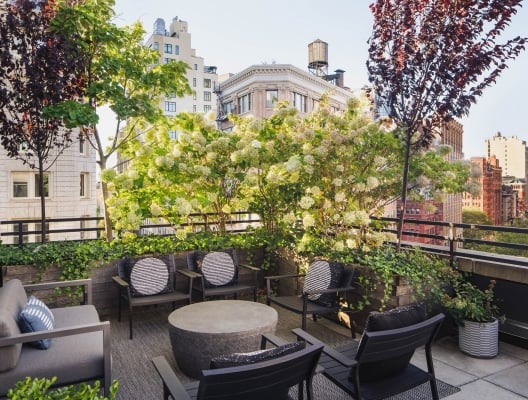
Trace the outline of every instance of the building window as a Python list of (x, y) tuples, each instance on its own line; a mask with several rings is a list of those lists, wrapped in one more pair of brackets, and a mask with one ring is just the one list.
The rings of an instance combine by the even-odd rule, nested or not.
[(193, 112), (196, 112), (197, 110), (197, 109), (196, 105), (193, 105)]
[(179, 132), (175, 131), (172, 130), (168, 132), (169, 134), (170, 139), (176, 140), (178, 137), (178, 133)]
[(21, 178), (22, 177), (17, 177), (13, 182), (13, 197), (18, 198), (25, 198), (29, 197), (28, 190), (28, 181)]
[(240, 113), (244, 113), (250, 111), (251, 107), (250, 95), (249, 93), (247, 94), (242, 96), (238, 98), (238, 108)]
[(193, 92), (193, 100), (197, 100), (197, 96), (196, 92)]
[(198, 70), (198, 64), (194, 64), (194, 70)]
[(159, 42), (154, 42), (153, 45), (153, 49), (155, 50), (159, 50)]
[(306, 96), (294, 92), (293, 95), (293, 106), (302, 112), (306, 112)]
[(86, 141), (84, 137), (85, 136), (81, 136), (83, 135), (79, 136), (79, 153), (82, 155), (86, 155)]
[(204, 79), (204, 88), (211, 88), (211, 79)]
[(172, 52), (172, 44), (164, 44), (164, 52), (168, 54), (171, 54)]
[(170, 58), (164, 58), (164, 63), (167, 64), (172, 62), (173, 60)]
[(210, 102), (211, 100), (211, 92), (205, 91), (204, 92), (204, 101), (206, 101)]
[[(41, 197), (42, 193), (40, 185), (40, 174), (36, 174), (34, 175), (35, 179), (35, 197)], [(49, 176), (46, 174), (44, 174), (43, 179), (43, 183), (44, 195), (45, 197), (49, 197)]]
[(81, 173), (80, 176), (80, 197), (83, 198), (87, 198), (89, 194), (89, 177), (88, 173)]
[[(42, 224), (40, 223), (35, 223), (35, 231), (40, 232), (42, 232)], [(36, 234), (35, 236), (35, 240), (38, 244), (38, 242), (42, 242), (42, 234)], [(46, 232), (49, 232), (50, 227), (48, 222), (45, 223), (45, 228)], [(44, 237), (44, 242), (48, 242), (49, 240), (49, 234), (46, 233)]]
[[(41, 189), (40, 191), (39, 173), (23, 172), (18, 172), (12, 174), (13, 190), (13, 198), (35, 198), (40, 197)], [(49, 174), (45, 174), (43, 184), (45, 197), (49, 197)]]
[(170, 112), (176, 112), (176, 102), (166, 101), (165, 102), (165, 111)]
[(273, 108), (278, 100), (278, 90), (274, 89), (272, 90), (266, 90), (266, 108)]
[(196, 87), (197, 83), (197, 79), (195, 78), (193, 78), (193, 87)]
[(179, 45), (175, 45), (174, 49), (174, 53), (175, 55), (179, 55), (180, 54), (180, 50)]
[(210, 111), (211, 111), (212, 107), (211, 109), (211, 105), (204, 105), (204, 113), (206, 113)]
[[(29, 224), (27, 223), (18, 223), (13, 225), (13, 232), (18, 234), (21, 232), (23, 233), (22, 238), (22, 243), (28, 243), (29, 239), (27, 233), (29, 230)], [(19, 236), (13, 236), (13, 243), (16, 244), (21, 244)]]
[(228, 102), (223, 104), (222, 109), (222, 110), (224, 114), (233, 113), (234, 111), (233, 102), (231, 101)]

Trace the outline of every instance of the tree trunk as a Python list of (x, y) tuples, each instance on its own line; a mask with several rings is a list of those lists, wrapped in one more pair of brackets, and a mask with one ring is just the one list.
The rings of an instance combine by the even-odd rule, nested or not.
[[(109, 197), (108, 185), (105, 181), (101, 180), (101, 185), (102, 203), (104, 219), (105, 232), (106, 240), (110, 243), (113, 239), (113, 234), (112, 225), (109, 213), (107, 209), (106, 202)], [(107, 159), (102, 151), (102, 147), (97, 137), (98, 142), (98, 146), (97, 150), (99, 154), (99, 160), (98, 162), (100, 169), (101, 174), (106, 168), (106, 161)]]
[(405, 218), (405, 214), (407, 198), (407, 190), (409, 170), (410, 165), (411, 147), (411, 141), (412, 133), (410, 128), (407, 128), (405, 135), (405, 160), (404, 164), (403, 177), (401, 197), (400, 214), (398, 219), (397, 236), (397, 250), (400, 250), (404, 224)]
[(103, 181), (101, 181), (102, 196), (103, 200), (104, 219), (106, 239), (109, 243), (113, 240), (113, 236), (112, 225), (109, 213), (108, 212), (106, 204), (106, 200), (108, 199), (109, 195), (107, 183)]
[(38, 159), (39, 181), (40, 196), (41, 214), (41, 243), (45, 243), (46, 239), (45, 241), (47, 230), (46, 219), (45, 194), (46, 196), (44, 185), (44, 162), (41, 156)]

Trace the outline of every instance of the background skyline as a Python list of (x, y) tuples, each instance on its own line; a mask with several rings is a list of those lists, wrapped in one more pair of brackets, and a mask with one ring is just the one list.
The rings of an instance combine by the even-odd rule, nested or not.
[[(163, 18), (168, 26), (174, 17), (188, 22), (192, 48), (196, 49), (196, 55), (204, 58), (205, 65), (216, 65), (218, 74), (237, 73), (252, 65), (265, 64), (291, 64), (307, 71), (308, 59), (308, 44), (319, 38), (328, 43), (329, 74), (338, 69), (345, 70), (345, 85), (355, 91), (368, 83), (366, 64), (368, 53), (368, 39), (371, 33), (373, 20), (369, 7), (371, 0), (331, 0), (324, 2), (308, 0), (253, 2), (238, 0), (225, 0), (221, 2), (212, 2), (203, 0), (166, 2), (162, 0), (152, 0), (145, 2), (138, 0), (116, 0), (116, 25), (123, 25), (141, 21), (148, 37), (152, 33), (154, 21), (158, 18)], [(528, 79), (525, 72), (528, 68), (528, 54), (525, 49), (516, 60), (510, 61), (495, 85), (489, 87), (471, 108), (468, 116), (458, 120), (464, 125), (463, 149), (465, 157), (484, 156), (484, 140), (491, 138), (499, 131), (505, 136), (515, 136), (528, 142), (528, 130), (524, 113), (526, 106), (523, 95), (528, 92)], [(525, 3), (512, 18), (510, 26), (499, 39), (500, 43), (516, 36), (528, 36), (528, 7)]]

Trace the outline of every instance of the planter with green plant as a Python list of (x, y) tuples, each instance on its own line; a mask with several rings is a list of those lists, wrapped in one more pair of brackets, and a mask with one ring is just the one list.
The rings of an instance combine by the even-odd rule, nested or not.
[(56, 380), (56, 376), (50, 379), (44, 378), (34, 378), (26, 377), (25, 379), (18, 382), (15, 387), (9, 390), (7, 397), (10, 400), (101, 400), (115, 400), (119, 383), (115, 380), (110, 387), (110, 393), (106, 396), (101, 395), (100, 381), (95, 381), (93, 386), (85, 383), (54, 389), (50, 389)]
[(446, 311), (453, 317), (454, 321), (458, 326), (459, 347), (461, 351), (471, 356), (479, 358), (494, 358), (498, 353), (498, 343), (499, 309), (494, 292), (496, 281), (491, 279), (487, 288), (483, 290), (478, 287), (471, 282), (464, 276), (455, 272), (451, 284), (452, 292), (443, 294), (441, 302)]

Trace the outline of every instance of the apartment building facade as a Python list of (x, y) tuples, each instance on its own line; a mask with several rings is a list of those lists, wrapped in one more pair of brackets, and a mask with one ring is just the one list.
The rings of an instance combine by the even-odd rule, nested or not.
[(485, 140), (485, 153), (487, 157), (495, 156), (499, 161), (502, 168), (502, 172), (503, 176), (512, 176), (518, 178), (526, 179), (528, 172), (528, 148), (525, 141), (520, 139), (515, 136), (506, 137), (501, 134), (501, 132), (499, 132), (490, 139)]
[[(93, 231), (79, 231), (79, 229), (96, 228), (96, 220), (83, 221), (79, 220), (56, 222), (52, 219), (92, 218), (97, 216), (96, 179), (96, 156), (95, 152), (84, 139), (79, 139), (78, 134), (73, 133), (74, 141), (57, 159), (46, 171), (44, 177), (45, 182), (44, 189), (46, 196), (46, 219), (51, 221), (47, 225), (47, 230), (77, 230), (77, 232), (68, 232), (54, 233), (47, 235), (46, 240), (74, 240), (95, 238), (97, 234)], [(0, 219), (2, 223), (0, 227), (1, 241), (5, 244), (17, 244), (20, 240), (17, 232), (36, 232), (22, 236), (22, 242), (40, 242), (42, 238), (40, 232), (42, 227), (39, 219), (41, 215), (40, 192), (38, 182), (38, 170), (31, 169), (20, 161), (8, 157), (4, 148), (0, 146)], [(53, 153), (49, 159), (54, 159)]]
[(463, 207), (472, 208), (476, 208), (484, 212), (493, 225), (503, 225), (502, 186), (502, 169), (496, 156), (492, 156), (487, 158), (483, 157), (471, 157), (470, 162), (480, 169), (480, 177), (478, 178), (479, 188), (479, 194), (474, 195), (467, 193), (463, 193)]
[(305, 115), (317, 109), (320, 99), (324, 94), (328, 94), (331, 110), (337, 113), (346, 111), (348, 100), (354, 96), (352, 92), (343, 87), (337, 86), (319, 76), (315, 75), (289, 64), (264, 64), (260, 65), (253, 65), (236, 74), (231, 75), (225, 80), (221, 81), (217, 89), (218, 102), (217, 123), (219, 129), (228, 131), (233, 127), (228, 118), (229, 113), (245, 116), (251, 116), (257, 118), (268, 118), (273, 114), (277, 101), (288, 101), (290, 105), (296, 108), (300, 115)]
[(159, 18), (155, 21), (152, 35), (147, 40), (146, 45), (150, 48), (157, 50), (160, 54), (159, 63), (166, 63), (177, 61), (183, 61), (188, 65), (187, 78), (193, 93), (180, 98), (174, 96), (163, 99), (162, 109), (165, 115), (174, 116), (183, 111), (208, 113), (212, 112), (216, 114), (217, 99), (214, 90), (218, 83), (217, 67), (205, 65), (204, 58), (197, 55), (191, 44), (191, 35), (188, 29), (188, 23), (174, 16), (167, 29), (164, 19)]

